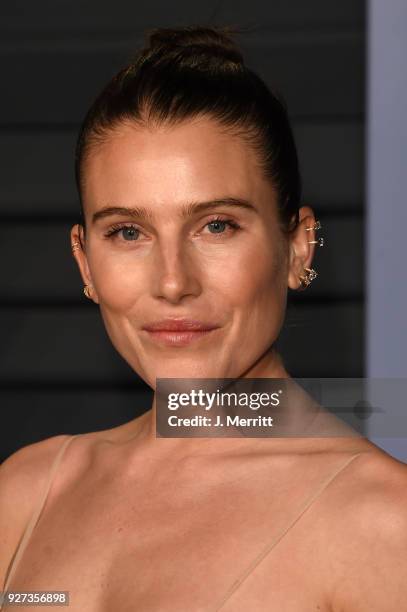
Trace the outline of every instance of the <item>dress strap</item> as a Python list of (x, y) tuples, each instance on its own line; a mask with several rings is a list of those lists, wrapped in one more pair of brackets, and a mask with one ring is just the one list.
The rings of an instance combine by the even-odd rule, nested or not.
[(27, 525), (22, 537), (14, 554), (6, 575), (6, 580), (3, 591), (6, 591), (12, 579), (34, 529), (41, 515), (43, 509), (56, 473), (59, 467), (65, 451), (73, 439), (83, 434), (77, 434), (68, 437), (64, 441), (59, 449), (51, 466), (47, 482), (33, 514)]
[(320, 484), (316, 491), (312, 493), (305, 502), (302, 509), (293, 521), (278, 534), (272, 540), (249, 565), (239, 578), (235, 581), (222, 598), (215, 610), (217, 612), (222, 608), (230, 598), (255, 569), (266, 557), (274, 547), (297, 522), (306, 511), (310, 508), (313, 503), (336, 477), (341, 472), (357, 457), (371, 451), (363, 451), (353, 455), (349, 458), (327, 478)]

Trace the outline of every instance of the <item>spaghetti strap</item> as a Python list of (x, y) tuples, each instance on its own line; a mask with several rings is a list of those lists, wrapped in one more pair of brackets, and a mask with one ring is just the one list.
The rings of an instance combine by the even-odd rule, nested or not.
[[(58, 451), (50, 468), (48, 479), (43, 492), (39, 500), (35, 510), (28, 523), (10, 564), (7, 572), (3, 591), (6, 591), (13, 577), (30, 538), (40, 517), (50, 490), (53, 481), (66, 449), (73, 439), (83, 434), (77, 434), (69, 437), (64, 441)], [(2, 609), (1, 602), (0, 603), (0, 610)]]
[(253, 561), (249, 565), (239, 578), (235, 581), (225, 594), (213, 612), (217, 612), (223, 608), (223, 607), (230, 598), (261, 562), (271, 551), (274, 547), (297, 522), (306, 511), (310, 508), (313, 503), (336, 477), (344, 469), (357, 457), (371, 451), (363, 451), (353, 455), (349, 458), (336, 471), (323, 481), (323, 482), (311, 496), (309, 496), (302, 509), (293, 521), (292, 521), (278, 534), (267, 545)]

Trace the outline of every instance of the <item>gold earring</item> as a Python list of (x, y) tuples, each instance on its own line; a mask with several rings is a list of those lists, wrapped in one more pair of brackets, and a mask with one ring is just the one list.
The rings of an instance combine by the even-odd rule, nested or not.
[(310, 281), (314, 280), (318, 275), (318, 274), (315, 269), (305, 267), (304, 269), (308, 272), (308, 277)]
[(86, 297), (90, 299), (91, 299), (90, 291), (91, 285), (86, 284), (83, 289), (83, 291)]
[(74, 241), (76, 242), (73, 242), (71, 246), (72, 252), (73, 252), (80, 249), (80, 243), (78, 241)]
[(321, 229), (322, 226), (319, 220), (316, 220), (313, 226), (309, 227), (307, 227), (305, 231), (308, 231)]
[(321, 237), (316, 240), (310, 241), (307, 242), (310, 244), (317, 244), (321, 247), (324, 246), (324, 239), (325, 238)]
[(309, 268), (304, 268), (304, 270), (308, 273), (305, 275), (301, 275), (299, 276), (301, 284), (300, 290), (303, 289), (307, 288), (314, 279), (318, 276), (317, 272), (313, 269)]

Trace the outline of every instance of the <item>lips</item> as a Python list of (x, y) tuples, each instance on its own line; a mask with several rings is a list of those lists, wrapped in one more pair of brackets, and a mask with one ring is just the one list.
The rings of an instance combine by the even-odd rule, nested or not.
[(166, 331), (173, 332), (178, 332), (209, 331), (218, 327), (218, 325), (190, 319), (171, 319), (169, 318), (153, 322), (142, 327), (144, 330), (154, 332)]
[(150, 338), (154, 341), (167, 346), (178, 347), (186, 346), (192, 342), (204, 337), (220, 326), (210, 323), (188, 319), (164, 319), (143, 326), (143, 330), (147, 331)]

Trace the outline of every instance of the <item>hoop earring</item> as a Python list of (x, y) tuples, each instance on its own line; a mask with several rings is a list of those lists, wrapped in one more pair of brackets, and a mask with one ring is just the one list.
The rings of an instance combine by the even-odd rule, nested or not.
[[(322, 226), (319, 220), (316, 220), (314, 224), (310, 227), (305, 228), (305, 231), (318, 230), (322, 228)], [(321, 237), (316, 240), (308, 241), (309, 244), (318, 244), (321, 248), (324, 244), (324, 239), (325, 238)]]
[(304, 230), (306, 231), (317, 230), (322, 228), (322, 226), (319, 220), (316, 220), (312, 227), (308, 227)]
[(325, 238), (321, 237), (316, 240), (308, 241), (309, 244), (318, 244), (319, 248), (320, 247), (324, 246), (324, 239)]

